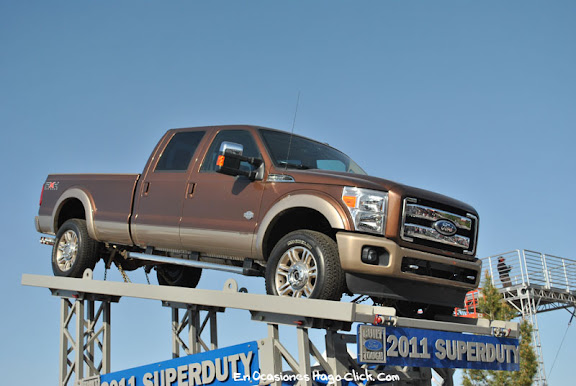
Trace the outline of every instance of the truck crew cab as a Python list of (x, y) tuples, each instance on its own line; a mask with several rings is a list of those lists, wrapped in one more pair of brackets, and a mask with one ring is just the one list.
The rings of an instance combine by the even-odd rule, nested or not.
[(128, 270), (140, 267), (156, 268), (159, 284), (196, 287), (202, 268), (212, 268), (265, 277), (267, 293), (274, 295), (339, 300), (343, 293), (367, 294), (381, 304), (394, 304), (406, 313), (430, 306), (447, 308), (461, 305), (467, 291), (478, 287), (482, 263), (475, 257), (479, 216), (471, 206), (445, 196), (367, 175), (351, 158), (328, 145), (285, 132), (254, 126), (216, 126), (169, 130), (158, 143), (141, 174), (50, 174), (44, 184), (36, 227), (38, 231), (56, 237), (43, 237), (44, 242), (53, 245), (52, 265), (55, 276), (81, 277), (85, 268), (93, 268), (101, 258), (109, 265), (113, 262)]

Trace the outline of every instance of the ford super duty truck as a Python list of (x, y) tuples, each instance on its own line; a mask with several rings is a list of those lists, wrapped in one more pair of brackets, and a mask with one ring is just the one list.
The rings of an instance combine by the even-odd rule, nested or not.
[(114, 262), (125, 270), (156, 268), (159, 284), (192, 287), (197, 285), (203, 267), (265, 277), (267, 294), (339, 300), (343, 293), (368, 295), (381, 304), (394, 305), (405, 313), (431, 305), (443, 309), (461, 305), (466, 292), (477, 287), (480, 279), (481, 263), (475, 256), (479, 221), (477, 213), (471, 206), (445, 196), (367, 175), (351, 158), (328, 145), (285, 132), (254, 126), (218, 126), (169, 130), (158, 143), (141, 174), (51, 174), (44, 183), (36, 225), (38, 231), (46, 235), (40, 241), (53, 246), (52, 266), (55, 276), (81, 277), (86, 268), (93, 268), (101, 258), (108, 267)]

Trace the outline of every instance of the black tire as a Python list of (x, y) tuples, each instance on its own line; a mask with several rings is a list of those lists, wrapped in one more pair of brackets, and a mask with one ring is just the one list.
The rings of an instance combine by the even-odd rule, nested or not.
[(289, 233), (280, 240), (273, 249), (266, 266), (266, 290), (268, 294), (280, 296), (295, 297), (304, 297), (317, 299), (336, 300), (340, 299), (345, 287), (345, 277), (341, 267), (336, 242), (326, 235), (319, 232), (307, 230), (300, 230)]
[(59, 276), (79, 278), (83, 276), (84, 271), (88, 268), (93, 270), (100, 257), (98, 253), (99, 247), (99, 243), (90, 237), (87, 230), (86, 221), (81, 219), (69, 219), (60, 228), (57, 233), (52, 253), (52, 268), (55, 276)]
[(158, 284), (163, 285), (192, 288), (196, 287), (201, 277), (202, 269), (175, 265), (161, 265), (156, 267)]

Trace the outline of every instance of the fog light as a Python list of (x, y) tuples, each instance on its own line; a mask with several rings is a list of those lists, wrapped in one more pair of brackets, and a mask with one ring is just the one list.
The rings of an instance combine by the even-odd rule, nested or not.
[(364, 247), (362, 250), (361, 261), (367, 264), (376, 265), (378, 264), (378, 252), (375, 248), (369, 247)]

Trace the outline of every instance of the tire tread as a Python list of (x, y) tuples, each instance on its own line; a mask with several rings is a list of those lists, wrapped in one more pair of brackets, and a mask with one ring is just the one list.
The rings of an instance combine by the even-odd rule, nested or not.
[(287, 234), (279, 241), (272, 251), (267, 267), (265, 279), (266, 279), (266, 288), (268, 294), (276, 295), (275, 288), (275, 272), (277, 261), (276, 261), (279, 256), (278, 248), (282, 248), (291, 238), (304, 237), (310, 239), (322, 252), (324, 259), (323, 264), (317, 263), (323, 266), (324, 276), (320, 290), (313, 298), (317, 299), (334, 300), (340, 300), (341, 296), (345, 289), (345, 275), (341, 267), (340, 262), (337, 245), (335, 241), (327, 235), (317, 231), (307, 230), (299, 230)]

